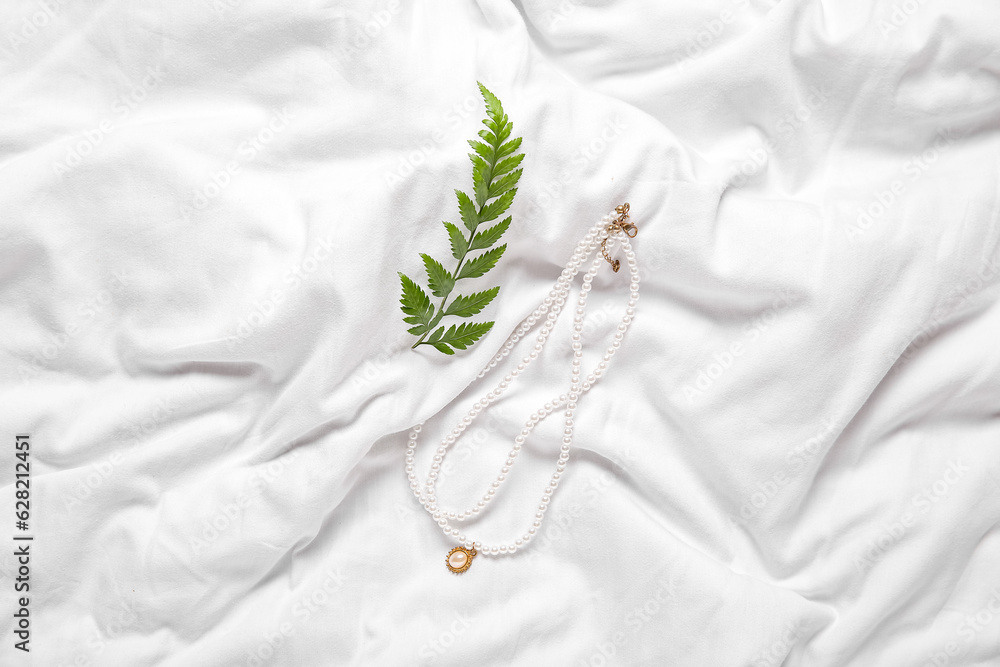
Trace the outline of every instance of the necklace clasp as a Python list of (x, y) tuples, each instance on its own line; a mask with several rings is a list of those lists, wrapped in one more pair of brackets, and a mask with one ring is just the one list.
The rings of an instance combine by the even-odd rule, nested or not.
[(638, 232), (637, 226), (630, 222), (628, 222), (630, 205), (626, 202), (616, 207), (615, 210), (618, 214), (618, 218), (606, 226), (605, 230), (608, 234), (601, 243), (602, 254), (611, 266), (614, 272), (618, 272), (620, 265), (619, 260), (612, 260), (606, 249), (606, 245), (611, 235), (619, 232), (623, 232), (630, 238), (635, 238)]

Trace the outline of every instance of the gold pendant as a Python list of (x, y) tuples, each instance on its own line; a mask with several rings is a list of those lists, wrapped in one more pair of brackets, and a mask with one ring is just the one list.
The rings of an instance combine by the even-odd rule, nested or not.
[(461, 573), (467, 570), (471, 565), (472, 560), (477, 554), (476, 548), (468, 549), (461, 546), (457, 546), (450, 551), (446, 558), (446, 564), (449, 570), (454, 573)]

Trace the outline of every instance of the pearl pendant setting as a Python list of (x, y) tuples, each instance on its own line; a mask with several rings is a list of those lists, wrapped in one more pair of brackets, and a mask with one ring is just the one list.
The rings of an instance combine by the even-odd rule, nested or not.
[(457, 546), (450, 551), (446, 558), (446, 565), (451, 572), (458, 574), (467, 570), (471, 565), (472, 560), (477, 554), (477, 550), (473, 548), (469, 549), (461, 546)]

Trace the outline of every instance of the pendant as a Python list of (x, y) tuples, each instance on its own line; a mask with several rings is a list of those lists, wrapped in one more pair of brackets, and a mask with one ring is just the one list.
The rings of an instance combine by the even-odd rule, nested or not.
[(446, 565), (450, 571), (457, 574), (466, 571), (471, 565), (472, 560), (477, 554), (476, 548), (468, 549), (461, 546), (457, 546), (450, 551), (446, 558)]

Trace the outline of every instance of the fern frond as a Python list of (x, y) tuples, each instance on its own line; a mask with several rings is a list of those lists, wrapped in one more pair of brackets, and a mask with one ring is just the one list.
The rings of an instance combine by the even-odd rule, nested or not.
[[(497, 219), (511, 208), (522, 172), (523, 153), (518, 153), (522, 141), (520, 137), (511, 138), (513, 127), (499, 99), (481, 83), (477, 82), (484, 101), (487, 116), (482, 122), (485, 128), (477, 132), (478, 139), (468, 140), (472, 152), (468, 154), (472, 165), (472, 196), (461, 190), (455, 190), (461, 220), (468, 234), (455, 224), (443, 222), (449, 237), (452, 256), (459, 262), (451, 273), (438, 261), (425, 253), (421, 253), (431, 294), (442, 301), (435, 308), (425, 290), (400, 272), (403, 294), (400, 301), (405, 323), (413, 325), (408, 331), (420, 337), (413, 347), (423, 344), (449, 355), (468, 348), (490, 331), (495, 322), (477, 323), (468, 322), (448, 327), (439, 323), (443, 317), (470, 317), (479, 313), (491, 303), (501, 290), (498, 286), (464, 296), (456, 296), (449, 305), (448, 299), (458, 281), (481, 277), (493, 269), (507, 248), (506, 244), (494, 247), (511, 225), (511, 215), (489, 228), (479, 230), (480, 225)], [(476, 256), (470, 258), (470, 252), (485, 250)]]

